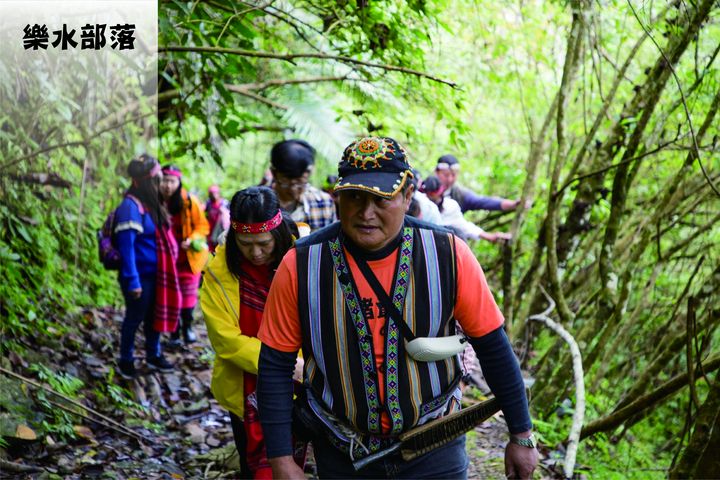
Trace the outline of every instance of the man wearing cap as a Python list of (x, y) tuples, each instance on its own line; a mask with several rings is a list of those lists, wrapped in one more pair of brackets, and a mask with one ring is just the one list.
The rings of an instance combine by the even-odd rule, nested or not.
[(444, 195), (452, 198), (460, 205), (462, 213), (471, 210), (507, 211), (514, 210), (519, 204), (521, 200), (513, 200), (496, 197), (481, 196), (471, 190), (456, 184), (456, 182), (460, 169), (460, 163), (455, 156), (449, 154), (441, 156), (438, 160), (435, 172), (444, 187)]
[(458, 235), (465, 240), (470, 239), (474, 240), (481, 239), (494, 243), (510, 240), (512, 235), (504, 232), (487, 232), (476, 224), (467, 220), (463, 215), (459, 204), (451, 197), (444, 195), (444, 188), (437, 176), (431, 175), (423, 183), (421, 188), (430, 202), (437, 207), (440, 214), (440, 224), (451, 229)]
[[(304, 382), (306, 397), (303, 410), (319, 428), (312, 438), (319, 478), (468, 478), (464, 435), (407, 462), (396, 452), (355, 470), (354, 462), (397, 445), (397, 435), (460, 409), (461, 392), (458, 386), (462, 372), (458, 357), (465, 344), (455, 335), (457, 322), (478, 354), (489, 385), (500, 402), (512, 437), (506, 449), (506, 472), (513, 478), (530, 478), (538, 458), (531, 432), (531, 424), (520, 370), (502, 326), (503, 319), (487, 285), (482, 269), (467, 245), (445, 229), (405, 216), (413, 194), (410, 167), (404, 150), (394, 139), (370, 137), (355, 141), (344, 150), (335, 191), (340, 195), (340, 221), (297, 242), (280, 264), (271, 287), (258, 336), (262, 342), (259, 364), (258, 404), (274, 478), (304, 478), (303, 472), (292, 462), (292, 373), (299, 348), (305, 357)], [(457, 347), (446, 351), (443, 347), (455, 341)]]
[(290, 214), (291, 218), (296, 222), (307, 224), (313, 231), (335, 222), (336, 218), (335, 202), (331, 196), (309, 184), (309, 179), (313, 170), (315, 150), (306, 141), (295, 139), (280, 142), (274, 145), (271, 151), (271, 171), (273, 179), (271, 185), (277, 196), (282, 210)]

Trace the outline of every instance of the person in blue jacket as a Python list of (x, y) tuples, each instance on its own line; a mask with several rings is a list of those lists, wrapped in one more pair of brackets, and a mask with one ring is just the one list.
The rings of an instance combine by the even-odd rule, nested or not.
[(119, 281), (126, 304), (126, 311), (121, 330), (119, 369), (120, 375), (125, 378), (134, 378), (137, 374), (134, 362), (134, 351), (135, 335), (140, 324), (144, 324), (146, 362), (149, 368), (164, 371), (171, 371), (174, 367), (163, 357), (160, 346), (160, 334), (153, 326), (155, 311), (157, 262), (156, 225), (167, 225), (168, 219), (167, 213), (159, 201), (159, 186), (162, 175), (161, 168), (157, 160), (149, 155), (144, 154), (129, 163), (127, 171), (133, 182), (116, 213), (114, 233), (116, 246), (121, 255), (121, 265), (119, 273)]
[[(459, 185), (456, 182), (460, 169), (460, 164), (457, 158), (452, 155), (448, 154), (440, 157), (437, 162), (435, 173), (442, 184), (444, 188), (444, 196), (448, 196), (455, 200), (460, 206), (462, 213), (472, 210), (503, 211), (515, 210), (520, 203), (520, 200), (514, 200), (497, 197), (482, 196), (467, 188)], [(527, 201), (525, 208), (531, 207), (531, 202)]]

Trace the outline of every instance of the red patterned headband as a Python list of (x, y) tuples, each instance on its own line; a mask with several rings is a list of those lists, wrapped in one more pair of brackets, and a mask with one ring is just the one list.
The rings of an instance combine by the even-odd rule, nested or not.
[(235, 221), (230, 222), (232, 229), (239, 233), (248, 233), (252, 234), (270, 232), (279, 226), (282, 222), (282, 212), (278, 210), (277, 214), (271, 219), (264, 222), (252, 223), (243, 223)]
[(180, 178), (182, 177), (182, 173), (178, 170), (170, 169), (165, 169), (164, 171), (163, 169), (163, 174), (166, 175), (174, 176)]

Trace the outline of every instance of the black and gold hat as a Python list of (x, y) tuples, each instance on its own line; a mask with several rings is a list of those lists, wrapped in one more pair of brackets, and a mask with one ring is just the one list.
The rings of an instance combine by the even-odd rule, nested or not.
[(392, 138), (386, 137), (366, 137), (355, 141), (344, 150), (343, 157), (338, 169), (339, 178), (334, 188), (334, 192), (345, 190), (362, 190), (389, 199), (402, 189), (408, 179), (413, 177), (406, 153), (402, 146)]

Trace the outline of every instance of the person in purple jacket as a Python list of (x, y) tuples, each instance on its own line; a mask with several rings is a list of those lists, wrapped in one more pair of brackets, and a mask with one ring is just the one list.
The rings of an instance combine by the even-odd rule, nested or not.
[(460, 170), (460, 164), (455, 156), (449, 154), (439, 157), (435, 171), (445, 190), (443, 195), (448, 196), (457, 201), (461, 208), (462, 213), (472, 210), (507, 211), (514, 210), (519, 204), (521, 200), (512, 200), (503, 198), (482, 196), (464, 187), (457, 185), (456, 181)]
[(133, 378), (138, 374), (134, 365), (134, 347), (135, 335), (140, 324), (144, 324), (146, 362), (149, 368), (166, 372), (174, 368), (162, 355), (160, 345), (160, 334), (153, 326), (155, 310), (157, 259), (156, 225), (165, 225), (168, 221), (167, 213), (159, 201), (159, 186), (162, 175), (161, 168), (157, 160), (147, 154), (143, 154), (129, 163), (127, 171), (133, 182), (116, 213), (114, 235), (117, 248), (121, 255), (121, 265), (119, 273), (119, 281), (126, 305), (126, 312), (121, 328), (119, 374), (124, 378)]

